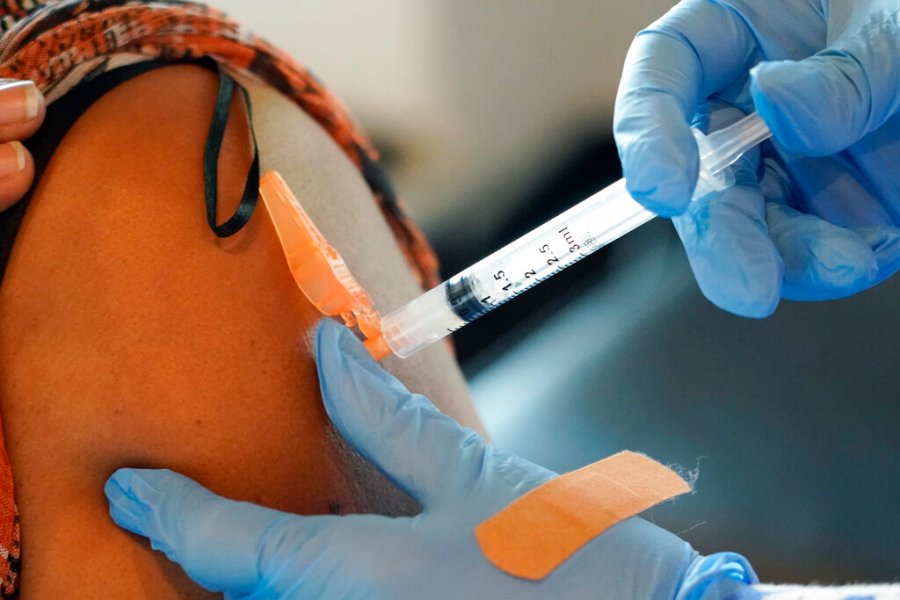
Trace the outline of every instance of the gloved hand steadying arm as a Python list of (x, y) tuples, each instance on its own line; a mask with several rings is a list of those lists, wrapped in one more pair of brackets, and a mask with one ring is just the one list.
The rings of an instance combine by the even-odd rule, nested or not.
[[(815, 300), (845, 297), (877, 284), (900, 270), (900, 113), (900, 5), (894, 0), (684, 0), (636, 38), (628, 55), (616, 105), (615, 134), (629, 191), (641, 204), (673, 219), (702, 292), (716, 305), (742, 316), (763, 317), (772, 313), (780, 299)], [(775, 141), (739, 164), (738, 185), (718, 197), (688, 204), (698, 173), (697, 149), (688, 124), (694, 121), (714, 130), (756, 109), (772, 129)]]
[(521, 598), (705, 600), (723, 598), (756, 579), (742, 558), (730, 553), (700, 558), (685, 541), (639, 518), (627, 519), (600, 535), (539, 583), (522, 580), (498, 571), (481, 553), (472, 529), (523, 494), (556, 475), (546, 469), (485, 444), (482, 437), (439, 412), (425, 397), (412, 394), (371, 358), (351, 332), (327, 320), (317, 330), (317, 358), (322, 393), (328, 413), (338, 431), (368, 459), (422, 504), (424, 512), (412, 518), (391, 518), (373, 515), (329, 516), (298, 516), (218, 497), (187, 478), (166, 470), (119, 469), (109, 480), (106, 489), (112, 517), (120, 526), (145, 536), (207, 590), (224, 591), (228, 598), (307, 598), (320, 600), (354, 598), (405, 599)]

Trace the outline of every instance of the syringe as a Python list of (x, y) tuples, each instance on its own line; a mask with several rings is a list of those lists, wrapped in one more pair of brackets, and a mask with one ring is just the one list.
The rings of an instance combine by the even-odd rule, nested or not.
[[(404, 358), (457, 330), (652, 219), (655, 215), (633, 200), (627, 192), (624, 179), (620, 179), (548, 222), (497, 251), (381, 319), (381, 333), (393, 353)], [(692, 200), (732, 187), (735, 181), (730, 166), (746, 152), (772, 135), (760, 117), (754, 113), (731, 125), (706, 136), (697, 129), (693, 129), (700, 153), (700, 175)]]

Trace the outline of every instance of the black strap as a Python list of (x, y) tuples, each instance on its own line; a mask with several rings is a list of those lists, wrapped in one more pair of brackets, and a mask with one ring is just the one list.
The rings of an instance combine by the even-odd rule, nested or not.
[[(197, 61), (186, 61), (218, 72), (220, 79), (218, 98), (205, 154), (206, 210), (211, 229), (217, 236), (226, 237), (235, 233), (248, 221), (256, 206), (260, 174), (258, 151), (255, 136), (253, 134), (254, 155), (240, 204), (234, 215), (220, 226), (216, 224), (218, 160), (234, 87), (238, 87), (242, 93), (249, 117), (251, 113), (249, 94), (213, 61), (208, 59)], [(173, 64), (163, 61), (149, 61), (116, 69), (84, 82), (50, 106), (41, 129), (25, 143), (33, 155), (35, 164), (35, 184), (40, 180), (56, 148), (78, 118), (104, 94), (132, 78), (154, 69)], [(15, 239), (34, 190), (34, 184), (24, 198), (6, 211), (0, 213), (0, 283), (2, 281)], [(249, 127), (253, 135), (252, 120)]]
[[(219, 84), (217, 101), (205, 149), (205, 197), (207, 221), (213, 232), (220, 238), (228, 237), (238, 232), (247, 222), (252, 215), (257, 204), (260, 175), (259, 153), (253, 128), (250, 99), (247, 90), (239, 84), (216, 63), (219, 75)], [(234, 214), (219, 226), (216, 221), (218, 201), (218, 168), (219, 156), (229, 115), (231, 100), (236, 86), (241, 93), (246, 107), (253, 146), (253, 159), (246, 180), (241, 200)]]

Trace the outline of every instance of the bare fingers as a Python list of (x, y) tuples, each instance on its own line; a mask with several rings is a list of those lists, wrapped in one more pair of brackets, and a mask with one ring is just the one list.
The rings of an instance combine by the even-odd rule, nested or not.
[(0, 79), (0, 211), (6, 209), (24, 196), (31, 184), (34, 176), (34, 164), (31, 155), (21, 142), (35, 133), (43, 121), (45, 114), (45, 103), (42, 93), (35, 87), (34, 82), (8, 79)]

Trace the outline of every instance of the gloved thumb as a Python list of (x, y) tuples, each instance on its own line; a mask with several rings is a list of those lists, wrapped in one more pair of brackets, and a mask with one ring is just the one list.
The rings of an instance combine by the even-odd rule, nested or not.
[(777, 61), (760, 63), (751, 72), (751, 93), (758, 112), (770, 127), (776, 140), (788, 151), (810, 156), (826, 156), (840, 152), (879, 128), (900, 110), (900, 30), (897, 16), (881, 15), (882, 22), (870, 21), (866, 27), (849, 31), (826, 50), (801, 61)]
[(326, 523), (327, 517), (300, 517), (248, 503), (228, 500), (214, 494), (190, 479), (169, 470), (119, 469), (108, 479), (105, 490), (113, 520), (121, 527), (149, 538), (152, 547), (165, 553), (170, 560), (179, 564), (192, 579), (210, 591), (228, 592), (241, 597), (266, 584), (264, 571), (277, 570), (277, 565), (266, 565), (267, 546), (278, 544), (300, 546), (318, 534)]

